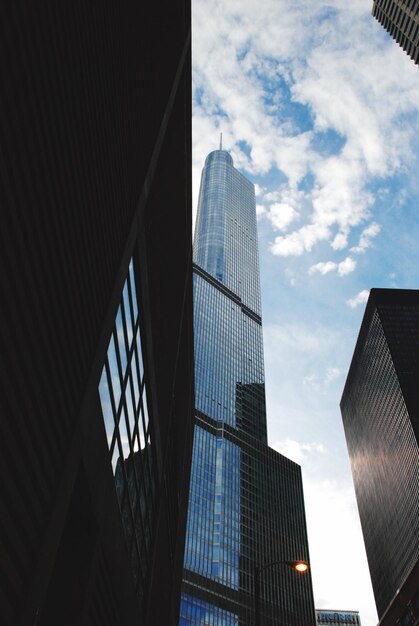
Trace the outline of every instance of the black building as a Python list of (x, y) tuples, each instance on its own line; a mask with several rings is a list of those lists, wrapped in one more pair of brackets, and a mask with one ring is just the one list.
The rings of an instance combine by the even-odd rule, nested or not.
[(191, 275), (191, 140), (190, 10), (188, 1), (170, 0), (154, 3), (73, 0), (69, 2), (22, 3), (2, 2), (0, 13), (1, 116), (0, 121), (0, 288), (1, 487), (0, 508), (0, 623), (8, 626), (177, 624), (192, 440), (193, 362)]
[(419, 291), (379, 289), (372, 289), (367, 306), (341, 401), (341, 409), (352, 469), (360, 517), (380, 624), (387, 626), (398, 624), (417, 624), (419, 619), (419, 427)]
[(413, 60), (417, 65), (419, 62), (419, 0), (373, 0), (373, 5), (372, 14)]

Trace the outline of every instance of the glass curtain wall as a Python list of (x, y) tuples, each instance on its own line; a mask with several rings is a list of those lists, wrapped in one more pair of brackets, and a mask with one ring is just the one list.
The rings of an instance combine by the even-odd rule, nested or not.
[[(184, 580), (180, 624), (251, 624), (254, 618), (254, 564), (262, 559), (283, 554), (283, 559), (308, 558), (301, 480), (298, 466), (270, 450), (267, 444), (259, 267), (254, 186), (234, 168), (232, 158), (226, 151), (217, 150), (208, 155), (202, 175), (194, 247), (195, 409), (196, 419), (184, 565)], [(272, 624), (282, 611), (276, 610), (281, 604), (289, 623), (296, 626), (314, 625), (315, 621), (310, 579), (299, 589), (286, 571), (279, 585), (276, 575), (267, 574), (261, 585), (263, 610)], [(283, 512), (282, 529), (274, 532), (269, 529), (281, 521), (280, 508)], [(292, 609), (294, 602), (301, 609)]]

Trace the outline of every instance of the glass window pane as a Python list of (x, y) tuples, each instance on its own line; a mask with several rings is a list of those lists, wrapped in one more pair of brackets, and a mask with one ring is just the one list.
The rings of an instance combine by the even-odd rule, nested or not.
[(138, 316), (138, 311), (137, 298), (135, 280), (133, 264), (133, 261), (131, 260), (129, 268), (130, 284), (133, 303), (134, 315), (134, 323), (135, 323)]
[(109, 448), (111, 446), (114, 429), (115, 425), (111, 401), (109, 393), (109, 388), (106, 373), (106, 367), (104, 367), (102, 373), (100, 381), (99, 390), (102, 411), (106, 432), (108, 444)]
[(119, 430), (122, 448), (123, 454), (124, 459), (127, 459), (130, 453), (130, 441), (128, 432), (126, 426), (125, 411), (123, 411), (119, 423)]
[(134, 453), (135, 453), (139, 452), (140, 448), (139, 443), (139, 439), (138, 424), (135, 430), (133, 442), (133, 449)]
[(144, 422), (146, 433), (148, 430), (149, 419), (147, 398), (146, 388), (144, 385), (142, 396), (143, 406)]
[(133, 326), (131, 316), (131, 311), (129, 302), (128, 287), (127, 283), (125, 283), (123, 291), (123, 297), (124, 309), (127, 327), (128, 344), (131, 345), (132, 340), (133, 336)]
[(139, 382), (137, 369), (136, 364), (135, 354), (133, 353), (131, 361), (132, 373), (132, 379), (134, 390), (135, 405), (137, 408), (140, 395), (139, 388)]
[(140, 376), (141, 380), (142, 380), (144, 373), (144, 368), (142, 352), (141, 339), (140, 331), (140, 327), (138, 327), (137, 335), (136, 337), (136, 341), (137, 349), (140, 374)]
[(119, 306), (116, 321), (116, 328), (118, 340), (118, 344), (121, 361), (122, 372), (124, 376), (127, 364), (127, 357), (126, 353), (124, 332), (122, 315), (121, 306)]
[(119, 448), (117, 440), (114, 446), (111, 464), (112, 462), (112, 467), (114, 475), (116, 474), (117, 466), (120, 455)]
[(108, 360), (111, 376), (111, 383), (113, 391), (114, 399), (116, 408), (118, 408), (119, 403), (121, 395), (121, 387), (115, 347), (113, 334), (110, 340), (107, 354)]
[(126, 401), (128, 418), (129, 424), (130, 432), (133, 433), (135, 425), (135, 406), (132, 399), (131, 388), (131, 386), (128, 380), (128, 383), (126, 389)]
[(141, 410), (140, 413), (138, 423), (138, 429), (141, 449), (144, 449), (145, 447), (146, 438), (146, 434), (144, 430), (144, 422)]

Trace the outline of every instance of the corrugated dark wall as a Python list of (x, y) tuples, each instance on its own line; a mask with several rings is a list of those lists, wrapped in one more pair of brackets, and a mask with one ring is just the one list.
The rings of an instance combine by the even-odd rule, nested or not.
[[(0, 531), (0, 621), (5, 624), (36, 623), (37, 604), (46, 592), (48, 574), (51, 570), (77, 473), (78, 461), (86, 451), (83, 437), (96, 389), (120, 294), (138, 230), (145, 229), (151, 238), (146, 281), (151, 284), (168, 268), (155, 295), (150, 296), (150, 313), (165, 306), (172, 316), (164, 331), (169, 336), (167, 354), (154, 359), (161, 400), (161, 445), (168, 441), (172, 392), (179, 378), (179, 336), (183, 333), (184, 357), (188, 356), (190, 301), (190, 133), (189, 4), (178, 0), (155, 3), (76, 0), (36, 2), (4, 1), (0, 8), (0, 286), (0, 392), (1, 396), (0, 445), (1, 496)], [(166, 189), (164, 200), (181, 191), (175, 204), (178, 217), (165, 222), (163, 212), (173, 210), (169, 204), (160, 209), (158, 226), (148, 199), (153, 186)], [(176, 237), (179, 243), (165, 249), (174, 256), (172, 262), (154, 257), (166, 252), (154, 244), (159, 240), (158, 227), (163, 230), (162, 243)], [(187, 435), (183, 436), (176, 453), (187, 468)], [(157, 345), (162, 315), (150, 324)], [(176, 475), (175, 493), (179, 493), (182, 474)], [(190, 387), (178, 404), (185, 408)], [(161, 448), (163, 463), (168, 454)]]
[(419, 525), (418, 486), (418, 389), (419, 361), (418, 357), (419, 337), (419, 290), (372, 289), (368, 301), (341, 401), (341, 408), (358, 505), (378, 615), (383, 624), (397, 624), (409, 605), (413, 608), (418, 588)]

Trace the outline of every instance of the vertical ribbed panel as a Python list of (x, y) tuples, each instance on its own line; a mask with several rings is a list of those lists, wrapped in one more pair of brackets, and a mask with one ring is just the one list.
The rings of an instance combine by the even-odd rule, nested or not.
[[(191, 385), (191, 347), (185, 343), (184, 365), (178, 365), (180, 333), (190, 338), (190, 184), (190, 127), (189, 4), (178, 0), (146, 5), (130, 0), (120, 5), (108, 0), (98, 4), (82, 0), (67, 2), (47, 0), (41, 5), (19, 1), (2, 3), (0, 10), (0, 69), (2, 81), (0, 100), (0, 195), (1, 217), (0, 240), (0, 392), (2, 417), (0, 421), (0, 470), (2, 474), (0, 497), (0, 622), (12, 626), (22, 619), (32, 625), (44, 598), (74, 478), (77, 456), (100, 457), (100, 437), (89, 451), (90, 416), (86, 417), (86, 399), (93, 404), (128, 262), (127, 247), (135, 245), (141, 220), (147, 225), (151, 243), (156, 238), (151, 225), (158, 211), (143, 206), (152, 186), (151, 159), (165, 153), (164, 163), (158, 163), (157, 187), (164, 187), (175, 171), (178, 180), (172, 187), (178, 192), (170, 234), (163, 225), (161, 241), (176, 236), (180, 256), (172, 264), (173, 275), (166, 281), (151, 251), (147, 250), (148, 262), (142, 270), (146, 293), (154, 280), (160, 289), (158, 308), (162, 308), (172, 287), (180, 295), (173, 299), (173, 323), (164, 325), (171, 342), (163, 356), (165, 367), (157, 372), (161, 402), (161, 438), (169, 431), (168, 409), (176, 382), (184, 375)], [(184, 471), (188, 474), (188, 440), (185, 434), (178, 452), (181, 462), (169, 491), (180, 498)], [(147, 335), (159, 334), (159, 321), (147, 327)], [(173, 525), (174, 542), (182, 540), (182, 528)], [(168, 155), (173, 163), (176, 154), (177, 164), (172, 170), (167, 169)], [(165, 115), (161, 145), (155, 147)], [(193, 392), (185, 382), (185, 397)], [(168, 104), (173, 89), (175, 105)], [(179, 407), (185, 399), (179, 390)], [(107, 547), (117, 553), (117, 544)], [(191, 418), (185, 409), (185, 423)], [(106, 463), (102, 473), (111, 471)], [(106, 623), (117, 624), (111, 616)], [(153, 293), (153, 308), (158, 307)]]
[(419, 292), (374, 289), (371, 293), (341, 401), (341, 408), (367, 556), (378, 613), (381, 618), (419, 559), (419, 451), (417, 439), (417, 424), (419, 360)]
[(373, 5), (372, 14), (416, 64), (419, 64), (419, 0), (374, 0)]

